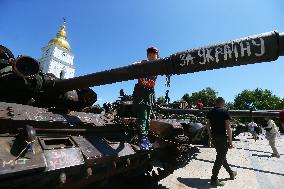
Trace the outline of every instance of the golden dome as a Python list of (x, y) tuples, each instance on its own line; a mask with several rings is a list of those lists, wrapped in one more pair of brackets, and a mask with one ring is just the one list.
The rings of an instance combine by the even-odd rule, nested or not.
[(60, 29), (56, 35), (56, 37), (50, 40), (48, 44), (50, 45), (54, 45), (54, 44), (58, 45), (63, 48), (69, 51), (70, 51), (70, 46), (67, 40), (67, 37), (65, 29), (65, 21), (64, 23), (60, 28)]

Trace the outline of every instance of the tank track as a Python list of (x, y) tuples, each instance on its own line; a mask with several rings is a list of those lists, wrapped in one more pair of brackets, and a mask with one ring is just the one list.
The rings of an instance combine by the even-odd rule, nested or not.
[[(190, 141), (188, 137), (184, 135), (175, 135), (177, 136), (173, 136), (165, 138), (161, 138), (158, 136), (154, 136), (154, 137), (159, 140), (160, 145), (166, 145), (167, 150), (164, 153), (160, 154), (160, 161), (163, 162), (161, 168), (156, 168), (156, 170), (153, 169), (153, 167), (147, 170), (146, 173), (147, 176), (152, 177), (153, 181), (157, 182), (161, 180), (174, 172), (175, 170), (184, 166), (190, 161), (192, 156), (198, 152), (197, 148), (190, 145)], [(152, 134), (151, 132), (152, 136), (153, 138), (153, 132)]]

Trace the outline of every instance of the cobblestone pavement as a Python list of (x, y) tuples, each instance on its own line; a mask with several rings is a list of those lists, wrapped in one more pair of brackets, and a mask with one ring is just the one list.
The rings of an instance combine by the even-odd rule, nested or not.
[[(234, 148), (228, 151), (227, 158), (232, 169), (238, 172), (237, 178), (234, 180), (229, 180), (229, 176), (222, 166), (221, 170), (219, 174), (219, 179), (225, 182), (224, 189), (228, 188), (233, 189), (252, 189), (256, 188), (263, 189), (273, 189), (284, 188), (284, 135), (281, 135), (276, 142), (276, 146), (281, 156), (280, 158), (271, 158), (271, 149), (266, 139), (254, 141), (250, 134), (246, 133), (246, 137), (243, 133), (238, 137), (239, 141), (234, 141)], [(200, 149), (200, 153), (184, 167), (177, 170), (173, 173), (159, 182), (159, 189), (186, 189), (190, 188), (203, 189), (211, 188), (210, 182), (211, 172), (216, 154), (215, 149), (202, 146), (198, 146)]]

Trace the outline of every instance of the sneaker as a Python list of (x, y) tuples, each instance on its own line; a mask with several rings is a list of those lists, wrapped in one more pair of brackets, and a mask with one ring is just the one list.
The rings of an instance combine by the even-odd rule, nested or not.
[(140, 141), (139, 145), (141, 150), (149, 150), (149, 148), (150, 148), (148, 144), (147, 137), (143, 137)]
[(232, 171), (232, 173), (230, 175), (230, 179), (233, 180), (236, 178), (237, 174), (237, 172), (236, 171)]
[(226, 184), (224, 182), (220, 181), (217, 179), (215, 180), (211, 180), (211, 185), (214, 186), (223, 186)]
[(149, 141), (148, 137), (145, 137), (147, 142), (148, 147), (151, 148), (153, 147), (152, 143)]

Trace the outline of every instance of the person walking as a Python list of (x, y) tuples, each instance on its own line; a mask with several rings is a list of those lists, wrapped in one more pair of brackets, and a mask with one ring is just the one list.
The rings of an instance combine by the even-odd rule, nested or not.
[(258, 139), (258, 135), (256, 131), (257, 127), (257, 124), (252, 120), (248, 125), (249, 131), (252, 135), (255, 141)]
[(215, 107), (211, 110), (208, 113), (206, 117), (207, 119), (207, 126), (209, 138), (209, 147), (212, 147), (211, 143), (213, 143), (214, 147), (215, 148), (217, 153), (216, 158), (212, 171), (211, 181), (211, 185), (216, 186), (225, 186), (224, 182), (219, 181), (218, 179), (218, 175), (221, 168), (223, 164), (223, 166), (229, 174), (230, 175), (230, 179), (234, 180), (237, 174), (237, 172), (236, 171), (232, 171), (228, 163), (226, 158), (227, 152), (229, 148), (233, 148), (232, 139), (232, 133), (231, 129), (230, 124), (231, 117), (226, 109), (224, 109), (225, 101), (222, 97), (218, 97), (216, 100)]
[(265, 138), (269, 141), (269, 145), (271, 146), (273, 152), (271, 156), (271, 157), (275, 157), (280, 158), (280, 154), (279, 154), (275, 145), (276, 135), (277, 137), (278, 131), (277, 127), (274, 121), (268, 117), (265, 117), (266, 125), (266, 127), (264, 129), (266, 130), (265, 134)]

